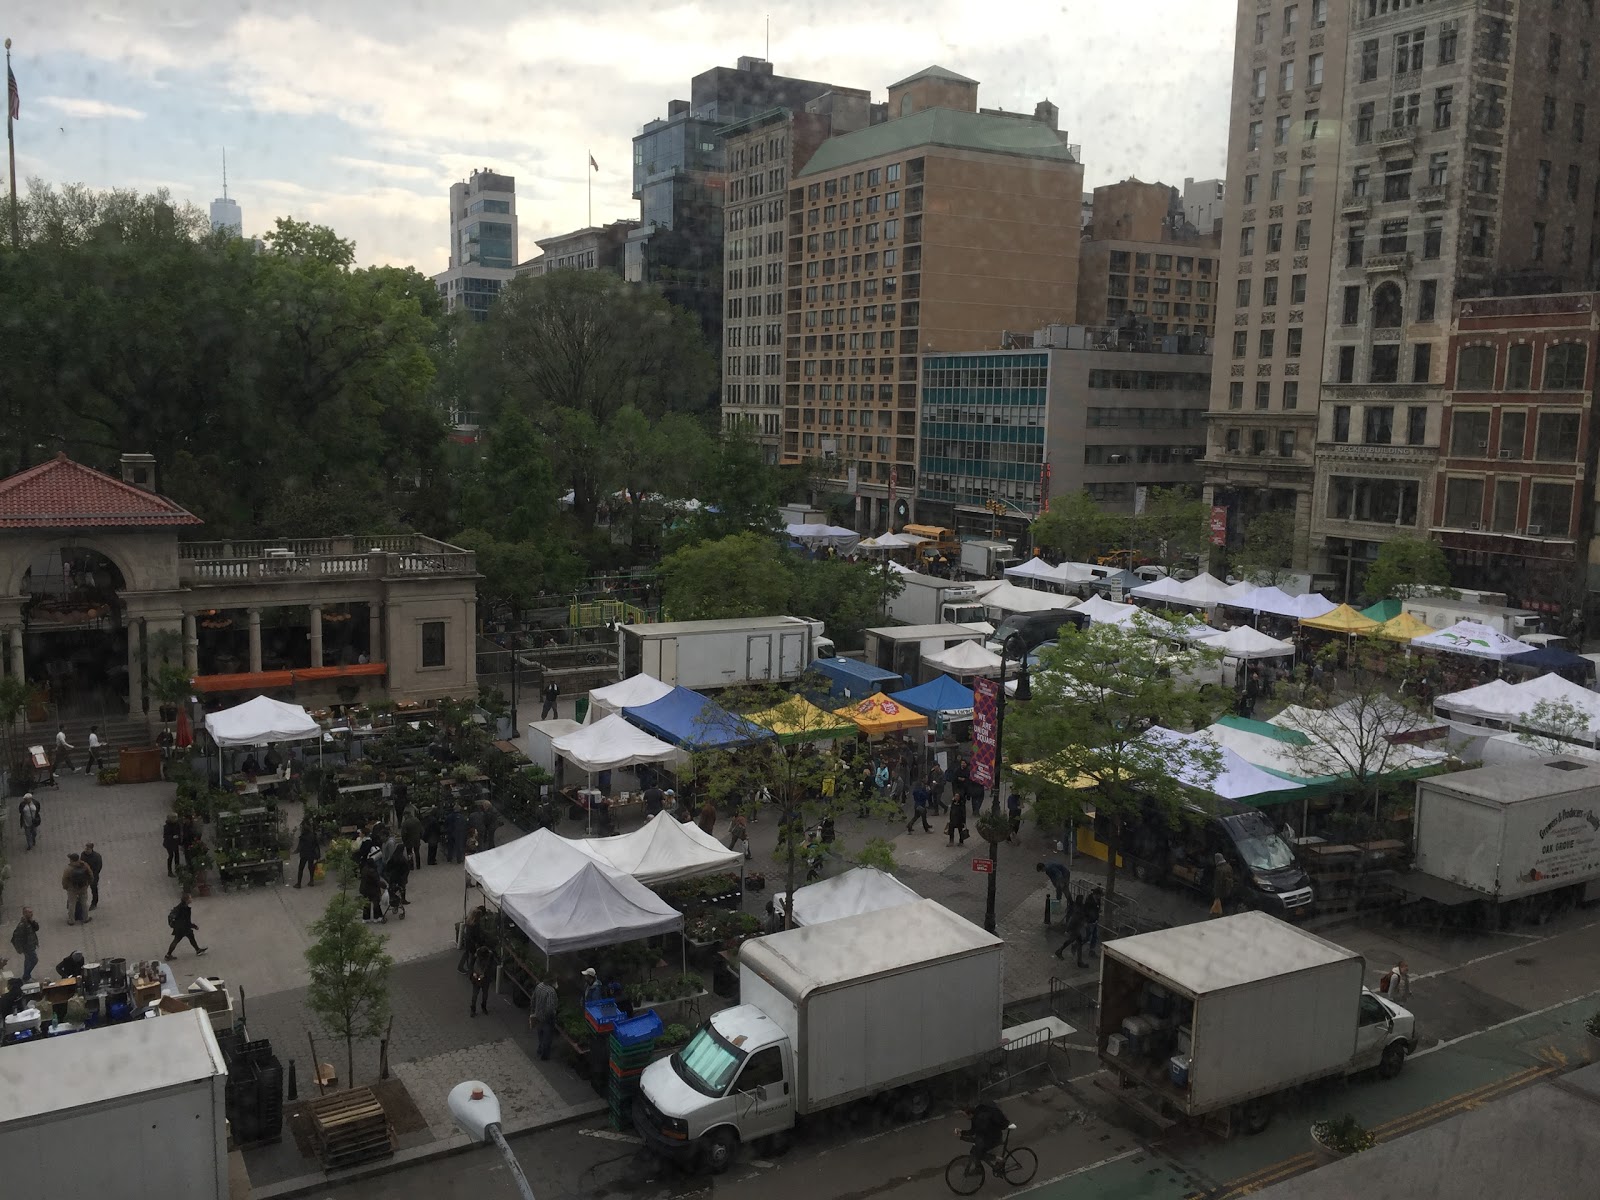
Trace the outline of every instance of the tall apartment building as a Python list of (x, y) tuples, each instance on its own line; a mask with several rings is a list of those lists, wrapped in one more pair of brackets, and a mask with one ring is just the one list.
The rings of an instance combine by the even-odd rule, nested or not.
[(888, 121), (826, 140), (794, 179), (788, 195), (783, 462), (818, 460), (857, 499), (858, 529), (886, 528), (894, 497), (916, 494), (919, 362), (923, 353), (977, 350), (991, 344), (998, 329), (1028, 330), (1075, 319), (1080, 232), (1067, 216), (1082, 197), (1082, 170), (1077, 153), (1057, 126), (1057, 109), (1046, 100), (1031, 116), (977, 109), (978, 82), (933, 66), (888, 88)]
[[(1358, 573), (1396, 529), (1424, 533), (1439, 505), (1441, 439), (1448, 419), (1450, 366), (1446, 360), (1453, 300), (1495, 294), (1564, 291), (1587, 286), (1593, 261), (1599, 129), (1590, 127), (1588, 112), (1600, 112), (1600, 83), (1592, 62), (1593, 4), (1529, 3), (1514, 5), (1475, 0), (1435, 0), (1425, 6), (1366, 0), (1356, 6), (1348, 42), (1339, 210), (1328, 304), (1311, 551), (1313, 565), (1341, 576)], [(1526, 519), (1521, 527), (1568, 529), (1569, 521)], [(1374, 508), (1362, 503), (1365, 496), (1384, 497)], [(1447, 481), (1444, 488), (1463, 494), (1469, 489)]]
[(1220, 241), (1214, 233), (1198, 234), (1190, 224), (1176, 190), (1163, 184), (1129, 180), (1093, 190), (1094, 219), (1080, 247), (1077, 320), (1086, 326), (1115, 328), (1148, 338), (1179, 337), (1186, 352), (1206, 353), (1205, 340), (1215, 333)]
[(875, 117), (883, 119), (882, 106), (873, 106), (868, 91), (841, 87), (808, 102), (803, 112), (780, 106), (719, 129), (727, 175), (724, 208), (723, 264), (724, 268), (722, 353), (723, 371), (722, 411), (724, 427), (743, 426), (759, 440), (769, 464), (780, 461), (783, 407), (787, 184), (827, 137), (865, 127)]
[(451, 185), (449, 200), (449, 260), (447, 270), (433, 277), (447, 311), (468, 310), (476, 320), (484, 320), (496, 294), (515, 276), (518, 257), (518, 232), (514, 177), (485, 169), (474, 170), (468, 179)]
[(1227, 538), (1237, 542), (1251, 514), (1267, 509), (1289, 509), (1294, 513), (1297, 560), (1304, 562), (1310, 538), (1315, 461), (1314, 450), (1339, 185), (1339, 129), (1344, 107), (1346, 33), (1352, 4), (1347, 0), (1240, 0), (1237, 19), (1221, 255), (1220, 306), (1205, 467), (1207, 500), (1227, 513)]

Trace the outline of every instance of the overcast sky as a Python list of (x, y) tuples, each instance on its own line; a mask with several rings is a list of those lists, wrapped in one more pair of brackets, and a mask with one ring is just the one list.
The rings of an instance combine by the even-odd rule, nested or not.
[(982, 106), (1029, 110), (1046, 95), (1061, 107), (1061, 125), (1083, 149), (1087, 188), (1131, 175), (1173, 183), (1223, 174), (1234, 0), (992, 0), (928, 0), (870, 19), (851, 3), (773, 5), (769, 53), (761, 5), (711, 0), (663, 6), (615, 0), (478, 0), (465, 6), (409, 0), (279, 0), (256, 6), (232, 0), (38, 0), (8, 13), (23, 115), (16, 127), (18, 175), (99, 187), (165, 188), (202, 206), (221, 193), (221, 152), (227, 147), (229, 195), (242, 206), (246, 233), (260, 233), (280, 214), (325, 223), (356, 242), (359, 261), (413, 265), (430, 275), (446, 266), (448, 185), (483, 165), (517, 177), (521, 258), (537, 254), (533, 239), (584, 225), (587, 152), (594, 153), (593, 212), (597, 223), (639, 213), (631, 194), (631, 138), (675, 98), (688, 98), (692, 75), (747, 55), (770, 56), (778, 73), (868, 89), (881, 101), (887, 84), (934, 62), (979, 80)]

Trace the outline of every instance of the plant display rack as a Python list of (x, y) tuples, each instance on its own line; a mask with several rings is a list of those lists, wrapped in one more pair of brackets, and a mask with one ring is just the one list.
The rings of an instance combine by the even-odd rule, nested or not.
[(214, 855), (221, 880), (227, 885), (244, 880), (262, 880), (273, 877), (281, 884), (284, 878), (283, 837), (283, 818), (280, 811), (262, 806), (218, 812), (215, 820), (216, 848)]

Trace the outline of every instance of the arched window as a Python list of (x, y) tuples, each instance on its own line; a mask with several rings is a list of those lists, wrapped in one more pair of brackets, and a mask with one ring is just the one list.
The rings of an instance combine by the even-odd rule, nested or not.
[(1373, 324), (1375, 328), (1398, 328), (1402, 322), (1402, 300), (1399, 286), (1393, 283), (1384, 283), (1373, 292)]
[(914, 104), (912, 96), (907, 94), (902, 96), (899, 115), (903, 117), (909, 115), (913, 112)]

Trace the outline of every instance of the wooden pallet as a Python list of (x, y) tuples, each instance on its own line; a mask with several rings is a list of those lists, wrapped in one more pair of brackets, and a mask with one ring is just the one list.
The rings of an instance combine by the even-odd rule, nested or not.
[(357, 1088), (312, 1101), (309, 1106), (312, 1123), (312, 1140), (326, 1171), (393, 1155), (394, 1130), (370, 1088)]

